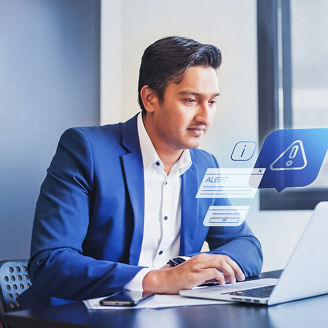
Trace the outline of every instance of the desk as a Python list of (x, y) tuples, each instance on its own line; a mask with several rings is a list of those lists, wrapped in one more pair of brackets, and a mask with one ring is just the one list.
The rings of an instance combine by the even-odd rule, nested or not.
[[(75, 327), (84, 327), (145, 328), (149, 327), (162, 328), (188, 328), (203, 327), (207, 328), (218, 327), (228, 328), (233, 327), (243, 328), (248, 327), (254, 328), (261, 327), (279, 328), (290, 327), (304, 328), (315, 327), (327, 327), (328, 310), (328, 295), (286, 303), (269, 307), (236, 303), (217, 305), (213, 305), (152, 309), (126, 310), (88, 311), (82, 303), (78, 303), (54, 307), (49, 307), (38, 310), (26, 310), (9, 313), (3, 316), (3, 321), (12, 327), (31, 327), (35, 328), (44, 327), (48, 328)], [(261, 274), (262, 277), (278, 277), (282, 271), (275, 271)]]

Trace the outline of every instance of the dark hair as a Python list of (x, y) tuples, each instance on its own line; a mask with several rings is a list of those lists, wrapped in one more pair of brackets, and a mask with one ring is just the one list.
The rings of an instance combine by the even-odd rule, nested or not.
[(179, 84), (182, 80), (187, 67), (200, 65), (213, 67), (215, 70), (221, 65), (221, 51), (216, 47), (209, 44), (202, 44), (194, 40), (176, 36), (172, 36), (158, 40), (146, 48), (143, 55), (139, 72), (138, 93), (138, 98), (139, 104), (143, 112), (146, 112), (140, 95), (140, 91), (145, 84), (154, 90), (160, 101), (164, 99), (164, 93), (168, 83), (173, 81)]

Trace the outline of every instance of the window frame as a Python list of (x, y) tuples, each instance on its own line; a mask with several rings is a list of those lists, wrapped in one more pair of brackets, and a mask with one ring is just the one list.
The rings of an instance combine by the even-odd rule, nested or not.
[[(258, 120), (259, 142), (261, 148), (267, 135), (280, 127), (287, 128), (292, 128), (292, 74), (291, 51), (291, 27), (290, 0), (257, 0), (257, 28), (258, 50)], [(263, 189), (259, 191), (260, 205), (260, 210), (306, 210), (313, 209), (319, 201), (328, 200), (328, 188), (300, 188), (292, 190), (285, 190), (279, 193), (272, 189)], [(283, 92), (279, 94), (279, 88), (281, 84)]]

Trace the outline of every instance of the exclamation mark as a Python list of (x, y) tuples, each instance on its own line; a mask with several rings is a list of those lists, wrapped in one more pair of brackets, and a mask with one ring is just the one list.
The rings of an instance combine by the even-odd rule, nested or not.
[(293, 163), (292, 158), (293, 160), (296, 156), (298, 152), (299, 148), (298, 144), (297, 146), (296, 144), (291, 150), (289, 155), (289, 159), (286, 163), (287, 168), (288, 167), (292, 165)]

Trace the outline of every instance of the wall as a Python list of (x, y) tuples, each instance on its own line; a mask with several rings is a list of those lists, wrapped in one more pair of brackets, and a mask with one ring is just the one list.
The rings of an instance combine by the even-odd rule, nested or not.
[[(223, 63), (219, 71), (219, 81), (222, 95), (219, 102), (219, 109), (215, 121), (202, 147), (216, 155), (224, 168), (236, 165), (229, 159), (232, 149), (237, 140), (258, 140), (257, 115), (257, 50), (256, 27), (256, 0), (243, 1), (205, 0), (201, 2), (195, 0), (165, 1), (155, 0), (151, 1), (145, 0), (102, 0), (102, 72), (101, 123), (105, 124), (127, 119), (139, 111), (137, 100), (137, 89), (138, 71), (143, 51), (149, 44), (162, 37), (172, 35), (179, 35), (194, 38), (199, 41), (213, 43), (221, 48), (223, 55)], [(263, 212), (258, 211), (258, 200), (255, 199), (250, 213), (246, 219), (262, 243), (265, 258), (264, 271), (284, 267), (287, 260), (307, 222), (310, 212), (291, 211)], [(252, 166), (253, 162), (246, 162), (244, 166)], [(111, 93), (110, 98), (106, 92)], [(111, 63), (106, 62), (110, 59)]]
[(29, 258), (31, 232), (35, 205), (41, 183), (45, 176), (46, 170), (55, 151), (58, 140), (63, 131), (72, 126), (94, 125), (99, 123), (100, 33), (100, 1), (92, 0), (0, 0), (0, 7), (0, 160), (0, 259), (19, 258)]

